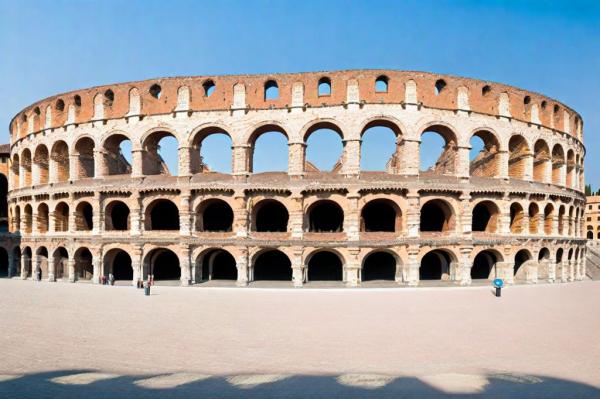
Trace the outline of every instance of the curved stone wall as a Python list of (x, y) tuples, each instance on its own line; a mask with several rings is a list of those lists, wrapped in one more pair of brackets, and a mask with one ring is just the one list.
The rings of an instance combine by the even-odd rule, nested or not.
[[(513, 281), (567, 281), (583, 278), (585, 243), (583, 232), (584, 220), (582, 120), (573, 110), (544, 96), (499, 84), (429, 73), (369, 70), (298, 74), (173, 78), (104, 86), (60, 95), (35, 103), (17, 115), (11, 123), (11, 155), (9, 209), (10, 228), (19, 244), (10, 250), (11, 265), (26, 279), (39, 267), (44, 279), (94, 280), (111, 273), (122, 279), (137, 281), (151, 273), (157, 279), (178, 279), (185, 285), (211, 279), (235, 279), (240, 286), (256, 280), (288, 279), (297, 287), (308, 281), (339, 280), (352, 287), (368, 280), (390, 280), (413, 286), (424, 280), (446, 280), (464, 284), (497, 276)], [(384, 172), (364, 172), (360, 168), (362, 134), (376, 126), (389, 127), (396, 137), (396, 147)], [(288, 172), (253, 173), (253, 154), (257, 138), (267, 132), (280, 132), (288, 141)], [(305, 160), (308, 136), (322, 127), (337, 131), (343, 143), (343, 154), (332, 171), (321, 171)], [(212, 134), (225, 134), (231, 138), (231, 174), (212, 172), (201, 156), (202, 142)], [(443, 152), (432, 170), (419, 171), (421, 134), (434, 131), (445, 141)], [(158, 142), (168, 135), (178, 142), (178, 172), (173, 177), (159, 155)], [(485, 145), (475, 159), (470, 159), (471, 139), (477, 135)], [(131, 140), (131, 164), (119, 151), (121, 141)]]

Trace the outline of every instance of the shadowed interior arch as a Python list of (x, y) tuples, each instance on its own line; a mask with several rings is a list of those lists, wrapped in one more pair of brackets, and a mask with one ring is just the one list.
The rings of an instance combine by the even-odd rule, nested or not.
[(308, 281), (343, 281), (343, 265), (341, 260), (337, 254), (329, 251), (320, 251), (310, 257), (308, 264)]
[(267, 280), (290, 281), (292, 280), (292, 273), (291, 262), (286, 254), (278, 250), (268, 250), (259, 254), (254, 261), (253, 272), (254, 281)]

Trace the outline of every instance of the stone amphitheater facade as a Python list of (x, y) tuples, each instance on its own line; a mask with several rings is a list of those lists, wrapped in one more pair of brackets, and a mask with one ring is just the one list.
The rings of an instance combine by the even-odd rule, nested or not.
[[(9, 221), (11, 239), (3, 243), (8, 251), (11, 273), (27, 279), (40, 269), (44, 280), (98, 281), (110, 272), (118, 279), (176, 279), (184, 286), (214, 279), (231, 279), (242, 287), (259, 280), (288, 280), (293, 287), (320, 280), (336, 280), (355, 287), (368, 280), (391, 280), (397, 284), (415, 286), (428, 279), (466, 285), (477, 279), (502, 278), (509, 282), (570, 282), (585, 276), (583, 123), (576, 111), (548, 97), (498, 83), (430, 73), (387, 70), (354, 70), (310, 73), (168, 78), (101, 86), (57, 95), (32, 104), (14, 117), (10, 124)], [(360, 169), (361, 139), (364, 132), (376, 125), (391, 129), (396, 137), (396, 148), (384, 172), (365, 172)], [(279, 173), (253, 173), (253, 147), (261, 133), (275, 131), (284, 135), (288, 143), (288, 171)], [(322, 127), (338, 132), (343, 144), (343, 154), (333, 171), (320, 171), (305, 160), (307, 137)], [(200, 154), (203, 140), (213, 134), (227, 134), (231, 140), (232, 174), (211, 172)], [(446, 143), (436, 166), (425, 172), (419, 170), (421, 134), (429, 131), (438, 133)], [(178, 174), (171, 176), (158, 152), (158, 140), (169, 135), (178, 141)], [(474, 159), (470, 158), (471, 138), (480, 137), (485, 146)], [(121, 141), (131, 140), (131, 164), (119, 151)]]

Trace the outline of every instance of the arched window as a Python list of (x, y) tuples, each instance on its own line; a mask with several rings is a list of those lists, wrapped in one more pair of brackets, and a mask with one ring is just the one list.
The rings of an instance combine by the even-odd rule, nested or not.
[(56, 170), (56, 178), (58, 182), (65, 182), (69, 180), (70, 173), (69, 164), (69, 149), (67, 145), (64, 141), (60, 140), (55, 143), (52, 148), (51, 155), (51, 162), (55, 165), (54, 167)]
[(210, 97), (214, 91), (216, 86), (215, 85), (215, 84), (211, 79), (207, 80), (203, 83), (204, 96), (206, 97)]
[(217, 172), (230, 174), (232, 170), (232, 141), (228, 132), (218, 127), (207, 127), (197, 132), (193, 138), (192, 145), (191, 159), (190, 160), (192, 174)]
[(75, 154), (77, 157), (77, 178), (90, 178), (94, 177), (95, 173), (94, 166), (94, 152), (95, 146), (94, 142), (91, 138), (86, 137), (79, 139), (75, 145)]
[(440, 199), (435, 199), (427, 202), (421, 207), (420, 216), (420, 232), (448, 232), (454, 230), (454, 218), (452, 209), (448, 202)]
[(178, 143), (177, 139), (173, 133), (165, 131), (157, 131), (152, 133), (146, 138), (142, 144), (143, 152), (143, 157), (142, 166), (144, 175), (167, 175), (178, 176)]
[(304, 139), (306, 143), (305, 171), (310, 172), (329, 171), (338, 172), (342, 169), (343, 146), (342, 141), (343, 133), (337, 126), (331, 123), (317, 123), (309, 128), (305, 134)]
[(320, 200), (311, 205), (307, 211), (309, 222), (309, 231), (322, 233), (325, 232), (339, 232), (343, 231), (344, 213), (341, 207), (333, 201), (329, 200)]
[(177, 206), (171, 201), (167, 199), (158, 199), (151, 203), (147, 208), (145, 217), (147, 230), (179, 230), (180, 226), (179, 212)]
[(69, 221), (69, 206), (64, 202), (60, 202), (56, 207), (54, 212), (55, 228), (55, 232), (64, 232), (68, 231)]
[(388, 84), (389, 80), (387, 76), (383, 75), (381, 75), (376, 79), (375, 84), (375, 91), (379, 93), (384, 93), (388, 92)]
[(75, 226), (77, 231), (91, 231), (93, 228), (93, 210), (92, 205), (87, 202), (83, 201), (77, 205), (76, 209)]
[(398, 207), (393, 201), (385, 199), (376, 199), (369, 202), (362, 208), (361, 215), (361, 231), (370, 232), (399, 232), (401, 229), (401, 215), (400, 210)]
[(436, 81), (434, 87), (434, 92), (436, 96), (440, 94), (445, 88), (447, 85), (447, 84), (444, 79), (440, 79)]
[(534, 146), (534, 169), (533, 171), (534, 175), (533, 177), (535, 181), (540, 182), (546, 182), (550, 172), (550, 161), (551, 161), (549, 148), (547, 144), (544, 140), (538, 140)]
[(282, 203), (276, 200), (270, 199), (259, 201), (253, 208), (253, 230), (259, 232), (286, 232), (287, 230), (289, 215), (288, 211)]
[(288, 140), (287, 133), (281, 127), (274, 125), (267, 125), (258, 129), (251, 135), (250, 140), (252, 153), (251, 155), (250, 172), (256, 173), (274, 171), (288, 171)]
[(227, 232), (232, 231), (233, 219), (234, 218), (233, 211), (227, 202), (220, 199), (211, 199), (201, 203), (197, 208), (196, 217), (196, 231), (219, 232)]
[(399, 144), (401, 136), (401, 132), (397, 125), (385, 120), (376, 120), (368, 124), (363, 130), (361, 134), (361, 146), (360, 167), (361, 171), (386, 171), (393, 174), (399, 170), (399, 162), (401, 158), (401, 148)]
[(470, 157), (470, 174), (473, 176), (490, 177), (494, 177), (498, 176), (500, 167), (499, 143), (495, 135), (488, 131), (477, 131), (471, 138), (470, 142), (471, 146)]
[(332, 90), (331, 89), (331, 80), (327, 77), (323, 77), (319, 79), (318, 84), (318, 96), (327, 96), (331, 95)]
[(452, 175), (456, 172), (457, 154), (457, 141), (455, 133), (448, 127), (441, 125), (436, 125), (429, 127), (422, 132), (419, 152), (420, 158), (420, 167), (421, 173)]
[(515, 202), (515, 203), (511, 204), (510, 209), (510, 229), (511, 233), (516, 234), (521, 234), (523, 231), (523, 224), (524, 212), (523, 208), (521, 204)]
[(264, 99), (267, 100), (275, 100), (279, 98), (279, 90), (277, 82), (273, 80), (270, 80), (265, 83), (264, 88)]
[(131, 166), (132, 156), (131, 151), (132, 147), (131, 142), (128, 137), (122, 134), (113, 134), (106, 139), (103, 144), (104, 150), (104, 162), (108, 175), (114, 175), (131, 174)]
[(481, 201), (473, 208), (472, 217), (472, 232), (480, 232), (495, 233), (497, 229), (499, 220), (500, 213), (497, 205), (490, 201)]
[(508, 160), (509, 178), (523, 179), (525, 175), (527, 164), (526, 166), (527, 160), (530, 155), (530, 151), (526, 141), (522, 136), (516, 135), (511, 137), (509, 144), (509, 162)]
[(124, 202), (117, 200), (111, 202), (106, 206), (105, 213), (105, 229), (110, 230), (125, 231), (130, 229), (130, 211), (128, 206)]
[(149, 91), (150, 95), (156, 99), (159, 99), (161, 96), (162, 90), (161, 86), (157, 84), (153, 84), (150, 88)]

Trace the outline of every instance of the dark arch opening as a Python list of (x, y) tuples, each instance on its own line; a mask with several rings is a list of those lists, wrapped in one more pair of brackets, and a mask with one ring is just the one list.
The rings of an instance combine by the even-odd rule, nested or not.
[(153, 203), (150, 208), (150, 223), (149, 230), (179, 230), (179, 212), (177, 206), (170, 200), (162, 199), (164, 200), (158, 200)]
[(259, 203), (255, 212), (255, 231), (260, 232), (286, 232), (288, 223), (289, 215), (287, 210), (283, 204), (275, 200), (264, 200)]
[(93, 258), (91, 253), (88, 248), (82, 248), (76, 253), (75, 258), (75, 274), (77, 280), (88, 280), (92, 279), (93, 275)]
[(491, 276), (492, 271), (495, 271), (495, 265), (497, 261), (497, 257), (492, 251), (484, 250), (477, 254), (473, 262), (471, 270), (471, 279), (488, 279), (496, 276)]
[(548, 248), (542, 248), (539, 253), (538, 256), (538, 260), (546, 260), (550, 259), (550, 252)]
[[(55, 278), (58, 280), (68, 277), (68, 271), (67, 262), (69, 257), (67, 251), (64, 247), (60, 247), (53, 253), (53, 259), (55, 271)], [(29, 276), (31, 273), (31, 263), (27, 267)], [(29, 251), (28, 257), (31, 258), (31, 250), (28, 248), (25, 249)]]
[(130, 211), (128, 207), (124, 202), (120, 201), (113, 201), (108, 205), (107, 210), (108, 221), (107, 226), (107, 230), (113, 230), (124, 231), (130, 229)]
[(201, 204), (199, 209), (201, 225), (197, 226), (199, 231), (218, 232), (228, 232), (232, 231), (233, 217), (234, 217), (232, 209), (227, 202), (218, 199), (208, 200), (207, 204)]
[(115, 253), (112, 261), (108, 266), (108, 273), (112, 273), (116, 281), (117, 280), (125, 280), (129, 281), (133, 280), (133, 271), (131, 258), (128, 253), (123, 250), (117, 250), (116, 255)]
[(441, 280), (444, 274), (448, 274), (451, 261), (450, 255), (446, 251), (438, 250), (434, 250), (429, 252), (422, 258), (419, 270), (419, 280)]
[(422, 206), (420, 213), (420, 232), (445, 232), (450, 230), (451, 226), (452, 213), (447, 202), (438, 199), (429, 201)]
[(398, 226), (398, 217), (395, 204), (389, 200), (383, 199), (377, 199), (369, 202), (363, 207), (361, 214), (361, 231), (370, 232), (394, 232), (401, 226)]
[(222, 249), (214, 249), (206, 253), (202, 258), (202, 280), (237, 280), (237, 270), (235, 258), (227, 251)]
[(335, 253), (327, 251), (323, 251), (312, 255), (308, 264), (308, 281), (343, 281), (343, 265), (341, 260)]
[(522, 265), (522, 264), (529, 260), (530, 260), (530, 256), (527, 250), (522, 249), (524, 250), (519, 250), (515, 256), (514, 269), (514, 274), (515, 276)]
[(472, 232), (487, 232), (492, 233), (496, 231), (498, 219), (499, 211), (496, 205), (490, 201), (484, 201), (477, 204), (474, 208), (472, 214)]
[(390, 253), (384, 252), (376, 252), (368, 255), (364, 261), (361, 275), (362, 281), (381, 280), (395, 280), (396, 270), (396, 259)]
[(179, 280), (181, 276), (181, 271), (178, 256), (173, 251), (166, 249), (154, 249), (150, 255), (149, 253), (150, 269), (150, 273), (156, 281), (161, 280)]
[(0, 277), (4, 277), (8, 276), (9, 265), (8, 263), (9, 259), (8, 257), (8, 253), (6, 249), (2, 247), (0, 247)]
[(86, 202), (82, 202), (77, 206), (76, 211), (76, 217), (75, 221), (76, 225), (76, 230), (81, 231), (89, 231), (93, 229), (93, 210), (92, 205)]
[(7, 177), (3, 174), (0, 174), (0, 232), (8, 232), (8, 207), (7, 203), (8, 183)]
[(292, 272), (291, 263), (288, 257), (282, 252), (278, 250), (270, 250), (264, 252), (257, 256), (254, 263), (253, 272), (254, 281), (266, 280), (287, 281), (292, 281)]
[(309, 232), (339, 232), (343, 231), (343, 227), (344, 215), (343, 211), (339, 205), (333, 201), (329, 200), (321, 200), (312, 205), (309, 210)]
[(264, 100), (274, 100), (279, 98), (279, 88), (277, 82), (273, 80), (270, 80), (265, 83), (264, 88)]

